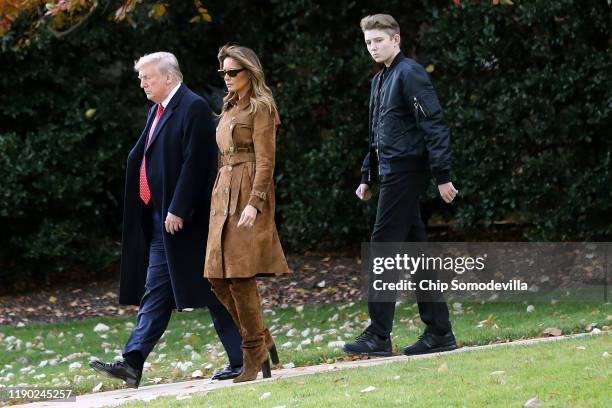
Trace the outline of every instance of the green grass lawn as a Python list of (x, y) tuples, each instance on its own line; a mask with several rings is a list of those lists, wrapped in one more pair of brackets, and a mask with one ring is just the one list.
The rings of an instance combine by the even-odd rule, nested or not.
[(346, 370), (245, 385), (192, 395), (189, 399), (179, 400), (175, 397), (164, 397), (152, 401), (126, 404), (125, 408), (148, 407), (306, 407), (455, 407), (521, 407), (529, 400), (537, 396), (541, 407), (610, 407), (611, 397), (612, 357), (604, 357), (604, 352), (612, 353), (612, 335), (602, 335), (534, 345), (517, 346), (441, 355), (429, 359), (394, 363), (372, 367)]
[[(121, 351), (135, 321), (134, 317), (106, 318), (48, 324), (34, 324), (19, 328), (10, 326), (0, 327), (0, 384), (5, 386), (28, 385), (73, 387), (78, 394), (89, 393), (98, 385), (97, 390), (107, 390), (125, 387), (122, 383), (96, 374), (87, 366), (90, 358), (112, 361)], [(558, 328), (565, 334), (588, 331), (591, 325), (600, 328), (612, 324), (612, 306), (608, 304), (566, 303), (550, 304), (535, 304), (535, 311), (527, 312), (527, 304), (494, 303), (488, 304), (464, 303), (459, 307), (450, 302), (455, 333), (460, 345), (474, 345), (539, 336), (546, 328)], [(292, 363), (298, 366), (330, 362), (346, 358), (340, 347), (329, 347), (329, 342), (350, 341), (361, 332), (367, 323), (366, 305), (361, 303), (342, 305), (310, 305), (265, 311), (265, 320), (275, 336), (282, 364)], [(205, 378), (228, 361), (217, 337), (207, 312), (174, 313), (168, 330), (147, 361), (151, 366), (145, 369), (142, 385), (190, 379), (194, 370), (201, 370)], [(416, 339), (422, 330), (415, 304), (398, 304), (393, 340), (396, 353)], [(111, 328), (105, 332), (94, 332), (94, 327), (102, 322)]]

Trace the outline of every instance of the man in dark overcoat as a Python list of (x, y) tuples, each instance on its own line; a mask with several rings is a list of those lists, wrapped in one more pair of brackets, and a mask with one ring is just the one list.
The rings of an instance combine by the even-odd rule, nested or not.
[(229, 379), (239, 375), (242, 364), (241, 338), (233, 319), (211, 291), (209, 282), (202, 276), (208, 231), (211, 192), (217, 170), (217, 152), (213, 115), (207, 103), (182, 83), (182, 75), (176, 58), (172, 53), (158, 52), (141, 57), (135, 64), (141, 86), (149, 99), (155, 103), (149, 112), (145, 128), (128, 156), (126, 176), (119, 303), (140, 306), (136, 324), (124, 348), (122, 360), (113, 363), (91, 362), (92, 368), (105, 375), (123, 380), (132, 387), (139, 387), (144, 362), (166, 329), (173, 310), (208, 307), (217, 333), (229, 357), (229, 365), (215, 374), (214, 379)]

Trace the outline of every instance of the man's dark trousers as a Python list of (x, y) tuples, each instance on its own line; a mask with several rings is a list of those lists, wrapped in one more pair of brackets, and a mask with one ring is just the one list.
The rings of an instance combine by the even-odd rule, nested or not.
[[(166, 329), (171, 316), (174, 305), (174, 301), (162, 235), (162, 227), (163, 223), (161, 214), (158, 209), (147, 209), (148, 216), (151, 220), (151, 242), (149, 252), (149, 262), (144, 293), (140, 306), (137, 318), (137, 323), (124, 349), (124, 356), (133, 351), (139, 351), (145, 360)], [(241, 338), (238, 330), (224, 306), (218, 305), (209, 307), (214, 326), (219, 338), (228, 354), (229, 361), (232, 366), (242, 366)]]
[[(425, 226), (421, 218), (420, 209), (420, 197), (425, 193), (429, 183), (430, 176), (429, 172), (399, 172), (384, 175), (380, 177), (380, 188), (376, 219), (371, 239), (372, 242), (427, 242)], [(443, 301), (419, 301), (420, 297), (417, 291), (417, 302), (421, 320), (426, 324), (426, 331), (442, 335), (451, 331), (451, 326), (447, 304)], [(389, 337), (392, 330), (395, 311), (395, 302), (369, 302), (368, 306), (371, 323), (368, 330), (382, 337)]]

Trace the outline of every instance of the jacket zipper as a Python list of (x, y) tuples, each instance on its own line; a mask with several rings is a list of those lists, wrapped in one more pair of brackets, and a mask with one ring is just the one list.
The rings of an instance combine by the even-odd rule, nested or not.
[(377, 128), (376, 139), (376, 157), (378, 168), (378, 173), (380, 176), (381, 172), (380, 158), (379, 151), (379, 139), (378, 130)]
[(415, 95), (414, 100), (414, 107), (422, 112), (425, 118), (428, 118), (429, 116), (425, 111), (419, 101)]

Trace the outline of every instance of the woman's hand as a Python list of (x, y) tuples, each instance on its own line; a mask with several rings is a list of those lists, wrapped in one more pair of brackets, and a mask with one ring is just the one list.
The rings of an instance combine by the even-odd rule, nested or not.
[(257, 210), (254, 206), (250, 205), (247, 205), (244, 209), (242, 213), (239, 221), (237, 225), (239, 227), (253, 227), (255, 220), (257, 216)]

